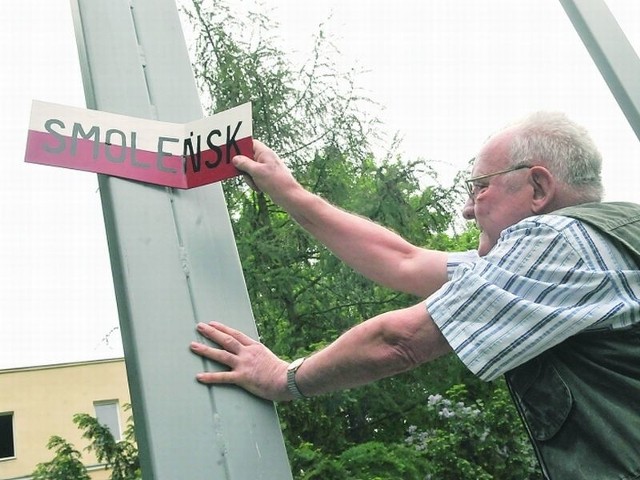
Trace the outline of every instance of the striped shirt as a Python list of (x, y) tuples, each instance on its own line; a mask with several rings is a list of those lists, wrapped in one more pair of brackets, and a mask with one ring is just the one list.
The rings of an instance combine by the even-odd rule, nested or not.
[(453, 349), (466, 366), (481, 379), (490, 381), (581, 331), (603, 328), (624, 328), (640, 321), (640, 272), (632, 257), (616, 248), (607, 237), (582, 222), (568, 217), (553, 215), (542, 215), (528, 218), (503, 231), (495, 247), (485, 257), (479, 257), (476, 252), (451, 253), (448, 262), (449, 281), (425, 301), (427, 310)]

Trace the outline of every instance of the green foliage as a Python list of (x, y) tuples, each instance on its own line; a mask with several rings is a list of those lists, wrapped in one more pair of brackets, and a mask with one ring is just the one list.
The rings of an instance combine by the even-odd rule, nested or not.
[[(94, 451), (98, 461), (105, 464), (105, 469), (111, 469), (109, 480), (141, 480), (137, 446), (135, 442), (134, 427), (132, 417), (128, 419), (123, 439), (117, 442), (108, 428), (100, 423), (96, 418), (84, 413), (74, 415), (73, 421), (83, 432), (82, 437), (90, 441), (86, 451)], [(33, 474), (34, 480), (89, 480), (90, 478), (81, 460), (81, 453), (65, 440), (57, 436), (52, 436), (46, 448), (57, 450), (55, 457), (49, 462), (39, 464)], [(130, 408), (129, 404), (125, 408)]]
[(51, 461), (38, 464), (32, 475), (33, 480), (90, 480), (87, 470), (81, 461), (81, 454), (70, 443), (58, 436), (52, 436), (47, 445), (48, 450), (55, 450), (55, 456)]
[(461, 384), (452, 386), (444, 396), (439, 394), (429, 396), (427, 400), (427, 409), (423, 424), (429, 426), (421, 429), (414, 425), (409, 426), (406, 442), (425, 454), (430, 478), (444, 479), (471, 478), (482, 480), (499, 479), (523, 480), (540, 478), (533, 455), (532, 447), (524, 435), (514, 433), (519, 426), (520, 421), (510, 399), (509, 394), (503, 382), (496, 382), (494, 390), (487, 402), (480, 399), (470, 399), (467, 387)]
[(417, 451), (400, 444), (396, 445), (391, 445), (375, 441), (371, 441), (352, 446), (336, 457), (330, 458), (314, 450), (311, 445), (304, 444), (296, 452), (298, 459), (297, 464), (301, 467), (298, 478), (305, 480), (324, 480), (329, 478), (333, 480), (381, 480), (386, 479), (421, 480), (425, 478), (425, 464), (423, 456)]
[(130, 416), (122, 441), (116, 441), (110, 431), (105, 425), (101, 425), (97, 419), (87, 414), (75, 414), (73, 420), (77, 426), (84, 431), (82, 437), (90, 441), (87, 451), (94, 451), (98, 461), (105, 464), (107, 469), (111, 469), (110, 480), (134, 480), (141, 479), (141, 474), (133, 424)]
[[(194, 28), (196, 40), (193, 47), (194, 71), (209, 112), (222, 110), (247, 101), (252, 101), (254, 135), (278, 152), (302, 185), (335, 204), (385, 225), (416, 244), (440, 250), (466, 250), (477, 247), (478, 229), (457, 224), (464, 194), (457, 187), (443, 188), (430, 161), (399, 158), (399, 142), (394, 138), (380, 159), (374, 153), (373, 142), (384, 143), (379, 122), (368, 114), (376, 105), (357, 89), (355, 70), (340, 70), (332, 60), (338, 52), (320, 28), (309, 62), (298, 68), (289, 63), (274, 33), (278, 28), (265, 14), (253, 12), (236, 13), (222, 1), (213, 4), (195, 0), (183, 11)], [(453, 355), (403, 375), (359, 389), (327, 395), (304, 402), (279, 405), (279, 413), (295, 479), (489, 478), (526, 479), (533, 460), (520, 423), (500, 384), (485, 384), (475, 379)], [(404, 307), (419, 300), (382, 288), (356, 274), (305, 233), (287, 214), (261, 193), (250, 190), (242, 180), (228, 180), (223, 187), (261, 339), (282, 358), (295, 358), (327, 345), (348, 328), (383, 311)], [(444, 420), (427, 399), (457, 384), (466, 386), (449, 392), (447, 398), (481, 411), (476, 417), (455, 416)], [(406, 441), (410, 425), (416, 434), (429, 433), (429, 453)], [(491, 438), (482, 436), (491, 424)]]
[(300, 443), (291, 456), (295, 477), (301, 480), (341, 479), (421, 479), (456, 480), (460, 479), (489, 480), (537, 480), (541, 479), (529, 442), (519, 429), (520, 421), (510, 401), (508, 392), (503, 382), (495, 382), (487, 401), (471, 399), (466, 386), (461, 384), (452, 386), (445, 395), (431, 394), (418, 406), (420, 427), (406, 422), (397, 422), (405, 426), (405, 432), (401, 439), (372, 440), (341, 446), (337, 453), (331, 454), (309, 442)]

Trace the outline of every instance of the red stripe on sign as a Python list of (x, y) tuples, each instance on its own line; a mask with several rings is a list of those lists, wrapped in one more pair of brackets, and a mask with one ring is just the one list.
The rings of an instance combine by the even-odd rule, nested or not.
[(252, 137), (248, 137), (234, 141), (232, 146), (226, 145), (222, 145), (213, 150), (206, 150), (202, 152), (200, 157), (188, 155), (185, 157), (187, 182), (188, 188), (196, 187), (223, 180), (239, 175), (241, 173), (231, 164), (231, 160), (235, 155), (240, 154), (253, 158), (253, 144)]
[(136, 149), (134, 141), (132, 147), (101, 143), (91, 139), (77, 138), (37, 131), (29, 130), (25, 158), (27, 162), (68, 168), (115, 176), (159, 185), (180, 188), (190, 188), (209, 184), (236, 176), (241, 173), (229, 162), (234, 155), (241, 154), (252, 157), (252, 137), (235, 140), (224, 145), (183, 157), (164, 152), (173, 144), (178, 143), (182, 149), (182, 139), (165, 137), (159, 139), (158, 148), (161, 152)]
[(104, 174), (166, 186), (182, 188), (188, 188), (183, 170), (182, 157), (115, 145), (109, 145), (85, 139), (72, 138), (58, 134), (53, 135), (49, 133), (29, 130), (25, 158), (27, 162), (68, 168)]

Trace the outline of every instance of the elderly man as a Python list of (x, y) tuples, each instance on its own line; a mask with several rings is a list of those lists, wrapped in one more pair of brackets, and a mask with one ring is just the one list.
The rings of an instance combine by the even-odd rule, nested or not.
[(453, 351), (476, 376), (488, 381), (504, 374), (547, 479), (640, 479), (640, 206), (624, 203), (601, 203), (601, 157), (586, 131), (559, 113), (538, 112), (491, 136), (476, 156), (463, 216), (476, 222), (481, 232), (477, 252), (448, 253), (418, 248), (378, 224), (339, 209), (301, 187), (275, 153), (259, 142), (254, 142), (255, 159), (236, 157), (232, 162), (303, 227), (354, 269), (382, 285), (427, 299), (418, 304), (376, 316), (350, 329), (325, 349), (290, 364), (278, 358), (263, 345), (240, 332), (220, 323), (200, 324), (197, 330), (222, 348), (193, 342), (192, 351), (229, 367), (228, 371), (197, 374), (198, 380), (206, 384), (233, 383), (265, 399), (285, 401), (357, 386), (412, 369)]

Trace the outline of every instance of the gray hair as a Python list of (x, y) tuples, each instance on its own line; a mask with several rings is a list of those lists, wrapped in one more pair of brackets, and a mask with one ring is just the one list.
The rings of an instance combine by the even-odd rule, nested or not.
[(511, 125), (515, 128), (510, 149), (512, 163), (530, 162), (544, 166), (559, 180), (567, 185), (583, 202), (602, 201), (603, 191), (601, 175), (602, 157), (586, 129), (570, 120), (565, 114), (558, 112), (536, 112)]

